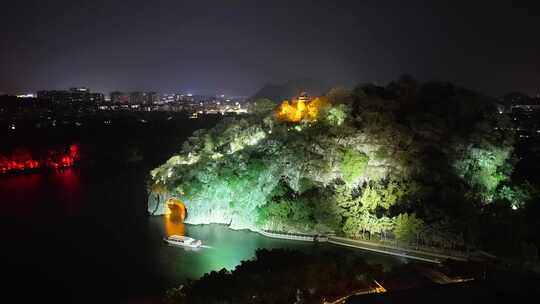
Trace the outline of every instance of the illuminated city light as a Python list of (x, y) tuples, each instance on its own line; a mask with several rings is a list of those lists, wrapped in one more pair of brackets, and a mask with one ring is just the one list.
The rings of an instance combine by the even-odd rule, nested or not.
[(37, 96), (37, 95), (33, 93), (30, 93), (26, 94), (16, 95), (17, 98), (36, 98)]

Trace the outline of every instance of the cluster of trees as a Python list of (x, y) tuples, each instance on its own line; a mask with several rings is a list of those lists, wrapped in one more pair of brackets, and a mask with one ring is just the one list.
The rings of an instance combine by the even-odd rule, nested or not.
[(305, 254), (300, 252), (281, 249), (275, 249), (269, 250), (261, 249), (256, 252), (255, 260), (244, 261), (231, 272), (224, 269), (206, 274), (198, 280), (189, 282), (177, 288), (170, 289), (167, 294), (167, 302), (173, 303), (320, 303), (325, 299), (330, 301), (357, 291), (371, 288), (373, 284), (373, 278), (381, 274), (383, 269), (379, 266), (366, 264), (361, 258), (344, 254), (338, 254), (327, 252), (315, 254)]
[[(517, 214), (528, 208), (536, 196), (533, 186), (522, 180), (516, 181), (512, 174), (517, 160), (511, 123), (505, 116), (498, 113), (493, 100), (474, 92), (445, 83), (435, 82), (420, 85), (410, 77), (404, 77), (384, 87), (370, 85), (358, 86), (353, 90), (333, 89), (323, 96), (318, 118), (293, 122), (276, 120), (272, 112), (278, 104), (269, 100), (257, 100), (257, 110), (250, 117), (224, 121), (215, 128), (196, 132), (184, 145), (181, 152), (166, 163), (152, 171), (152, 183), (163, 185), (171, 195), (180, 196), (188, 205), (188, 222), (195, 223), (219, 222), (242, 228), (342, 234), (352, 237), (398, 241), (404, 244), (429, 245), (450, 248), (487, 244), (494, 221), (503, 209), (506, 214)], [(533, 243), (513, 235), (510, 248), (523, 247), (521, 243), (525, 241), (529, 252)], [(487, 223), (484, 228), (477, 223)]]

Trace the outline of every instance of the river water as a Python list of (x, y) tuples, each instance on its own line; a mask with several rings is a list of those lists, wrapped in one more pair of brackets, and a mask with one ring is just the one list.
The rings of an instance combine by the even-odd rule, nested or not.
[[(271, 239), (249, 231), (233, 231), (222, 225), (193, 226), (170, 220), (166, 217), (147, 217), (146, 209), (145, 178), (149, 168), (141, 165), (115, 167), (73, 168), (62, 171), (46, 171), (23, 175), (0, 177), (0, 203), (1, 259), (3, 263), (3, 278), (10, 278), (3, 288), (17, 298), (18, 302), (26, 302), (35, 299), (53, 299), (57, 302), (114, 302), (143, 303), (150, 302), (161, 296), (167, 288), (179, 285), (187, 279), (197, 279), (205, 273), (223, 268), (232, 269), (242, 261), (253, 257), (257, 248), (287, 248), (305, 251), (343, 251), (363, 256), (369, 262), (389, 267), (404, 262), (396, 258), (339, 247), (328, 244), (315, 244), (284, 240)], [(162, 239), (167, 234), (183, 234), (202, 240), (207, 248), (192, 250), (167, 245)]]

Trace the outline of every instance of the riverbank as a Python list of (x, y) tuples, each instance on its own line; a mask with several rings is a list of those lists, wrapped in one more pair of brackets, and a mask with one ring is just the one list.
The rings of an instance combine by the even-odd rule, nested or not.
[(273, 238), (292, 240), (298, 241), (319, 242), (327, 242), (328, 240), (328, 236), (319, 234), (309, 234), (291, 233), (287, 233), (274, 231), (264, 230), (259, 230), (257, 232), (265, 236)]
[(299, 241), (318, 242), (327, 242), (335, 245), (349, 247), (373, 252), (426, 262), (439, 264), (443, 261), (449, 259), (459, 261), (467, 261), (470, 259), (465, 256), (452, 255), (405, 248), (383, 244), (362, 240), (358, 240), (342, 237), (330, 235), (312, 234), (306, 234), (279, 232), (275, 231), (259, 230), (257, 232), (267, 237)]

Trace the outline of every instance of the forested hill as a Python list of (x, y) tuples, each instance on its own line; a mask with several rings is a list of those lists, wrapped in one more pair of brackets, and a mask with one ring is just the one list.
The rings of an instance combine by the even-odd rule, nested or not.
[[(398, 240), (402, 242), (457, 248), (469, 245), (491, 244), (495, 229), (501, 229), (500, 239), (505, 239), (505, 224), (493, 219), (519, 214), (531, 199), (534, 192), (529, 184), (512, 182), (511, 176), (516, 159), (514, 152), (514, 137), (509, 119), (496, 111), (492, 99), (447, 83), (433, 82), (420, 85), (410, 78), (403, 78), (384, 87), (360, 86), (353, 90), (333, 89), (327, 95), (307, 100), (286, 101), (276, 108), (271, 101), (259, 100), (257, 111), (249, 117), (224, 121), (213, 129), (196, 131), (183, 145), (182, 149), (164, 164), (151, 172), (149, 211), (154, 214), (161, 214), (167, 211), (162, 202), (173, 195), (184, 201), (188, 210), (187, 223), (227, 223), (233, 228), (266, 229), (303, 232), (330, 232), (355, 237)], [(523, 239), (512, 239), (512, 246), (520, 247)]]

